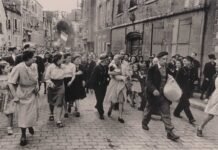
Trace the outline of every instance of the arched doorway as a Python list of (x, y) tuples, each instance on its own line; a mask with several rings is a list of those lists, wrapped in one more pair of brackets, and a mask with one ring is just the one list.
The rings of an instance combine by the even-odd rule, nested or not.
[(127, 34), (126, 37), (126, 50), (127, 54), (134, 56), (138, 56), (142, 55), (142, 34), (138, 32), (131, 32)]

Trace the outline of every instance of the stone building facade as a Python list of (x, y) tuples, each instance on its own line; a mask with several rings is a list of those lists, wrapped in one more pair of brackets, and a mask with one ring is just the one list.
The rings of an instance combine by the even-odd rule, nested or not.
[(82, 0), (81, 2), (82, 20), (81, 22), (83, 30), (82, 30), (83, 48), (85, 51), (90, 52), (94, 52), (95, 48), (95, 35), (94, 35), (96, 28), (96, 18), (97, 20), (96, 13), (96, 1), (98, 0)]
[(216, 12), (214, 16), (215, 19), (214, 24), (214, 32), (212, 36), (213, 36), (213, 41), (212, 46), (214, 47), (216, 55), (217, 55), (217, 59), (218, 57), (218, 0), (216, 3)]
[(53, 37), (54, 37), (53, 33), (53, 29), (55, 25), (54, 26), (53, 19), (53, 12), (51, 11), (43, 11), (43, 23), (44, 35), (45, 39), (44, 44), (46, 47), (51, 47), (52, 45)]
[(22, 36), (23, 38), (22, 29), (22, 18), (21, 13), (19, 8), (21, 4), (13, 2), (9, 3), (5, 1), (4, 4), (5, 11), (7, 20), (6, 20), (7, 38), (7, 46), (11, 46), (22, 47)]
[(2, 0), (0, 0), (0, 53), (5, 50), (6, 42), (7, 42), (7, 38), (6, 23), (6, 16)]
[(111, 51), (111, 29), (112, 25), (113, 3), (115, 1), (109, 0), (97, 0), (96, 11), (96, 19), (95, 36), (95, 52), (98, 56), (99, 55), (102, 53), (106, 53)]
[(197, 52), (197, 59), (201, 62), (202, 66), (208, 59), (207, 55), (210, 53), (218, 52), (218, 33), (217, 20), (218, 16), (217, 9), (217, 0), (96, 0), (96, 13), (91, 17), (95, 17), (95, 27), (93, 30), (95, 34), (94, 48), (97, 54), (104, 52), (110, 52), (114, 54), (119, 53), (121, 50), (126, 52), (131, 55), (136, 55), (149, 56), (153, 54), (156, 54), (161, 51), (168, 51), (171, 56), (178, 54), (185, 56), (189, 55), (193, 52)]
[(153, 54), (156, 54), (161, 51), (168, 51), (172, 57), (172, 55), (179, 54), (184, 56), (189, 55), (193, 52), (197, 52), (199, 61), (205, 61), (206, 55), (212, 51), (212, 44), (209, 40), (214, 26), (213, 21), (214, 12), (216, 0), (208, 0), (210, 1), (202, 0), (134, 0), (115, 0), (113, 17), (112, 38), (112, 52), (117, 53), (121, 50), (126, 50), (128, 54), (134, 55), (138, 55), (149, 56)]
[(32, 42), (38, 45), (43, 45), (44, 43), (44, 39), (43, 22), (43, 8), (41, 4), (36, 0), (20, 0), (22, 3), (21, 10), (23, 21), (23, 42)]

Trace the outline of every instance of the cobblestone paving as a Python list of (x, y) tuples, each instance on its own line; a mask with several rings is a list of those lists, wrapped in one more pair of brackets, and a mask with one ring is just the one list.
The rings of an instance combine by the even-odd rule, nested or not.
[[(195, 132), (196, 128), (189, 124), (186, 119), (182, 119), (173, 118), (173, 122), (175, 126), (175, 132), (182, 137), (177, 143), (167, 139), (163, 123), (158, 119), (152, 120), (149, 125), (150, 129), (149, 131), (142, 131), (141, 125), (142, 113), (130, 107), (126, 103), (125, 110), (125, 124), (118, 123), (117, 118), (117, 112), (112, 113), (112, 118), (107, 118), (103, 121), (99, 120), (96, 110), (94, 109), (95, 101), (95, 97), (90, 95), (81, 102), (81, 118), (76, 118), (71, 114), (69, 119), (64, 119), (65, 128), (59, 129), (57, 128), (55, 122), (48, 122), (48, 107), (46, 98), (42, 93), (41, 96), (40, 118), (38, 124), (35, 128), (36, 132), (34, 136), (28, 135), (29, 146), (23, 147), (19, 147), (20, 131), (18, 128), (14, 128), (14, 136), (8, 136), (5, 129), (6, 125), (6, 117), (0, 113), (0, 150), (58, 150), (115, 150), (178, 150), (218, 150), (218, 128), (217, 126), (218, 122), (216, 118), (209, 124), (205, 131), (205, 137), (201, 138), (197, 137)], [(202, 120), (205, 115), (202, 111), (192, 109), (198, 123)], [(105, 110), (108, 110), (108, 104), (105, 104)], [(172, 107), (172, 110), (175, 106), (175, 103)], [(15, 120), (15, 127), (17, 125)]]

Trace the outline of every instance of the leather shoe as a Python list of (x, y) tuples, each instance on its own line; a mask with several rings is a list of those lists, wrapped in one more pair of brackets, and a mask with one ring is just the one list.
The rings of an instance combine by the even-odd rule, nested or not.
[(27, 145), (27, 141), (26, 137), (21, 137), (20, 142), (20, 146), (24, 146)]
[(197, 136), (199, 137), (203, 137), (203, 133), (201, 129), (197, 128)]
[(167, 133), (167, 138), (173, 141), (175, 141), (179, 139), (180, 137), (176, 135), (172, 132), (168, 132), (170, 133)]
[(148, 131), (149, 129), (150, 128), (146, 125), (142, 125), (142, 127), (143, 129)]
[(190, 125), (191, 124), (193, 124), (197, 121), (194, 119), (193, 119), (189, 120)]
[(29, 129), (29, 133), (32, 135), (34, 135), (34, 130), (31, 126)]
[(119, 117), (118, 120), (120, 123), (125, 123), (124, 119), (123, 119)]
[(104, 120), (104, 115), (100, 115), (100, 119), (103, 120)]

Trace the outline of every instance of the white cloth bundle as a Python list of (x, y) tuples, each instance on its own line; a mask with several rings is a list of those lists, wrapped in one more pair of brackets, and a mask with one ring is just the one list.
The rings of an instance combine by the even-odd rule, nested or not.
[(167, 81), (163, 90), (164, 95), (168, 100), (173, 101), (177, 101), (181, 98), (182, 94), (182, 90), (181, 89), (174, 78), (170, 75), (168, 75), (168, 77)]

